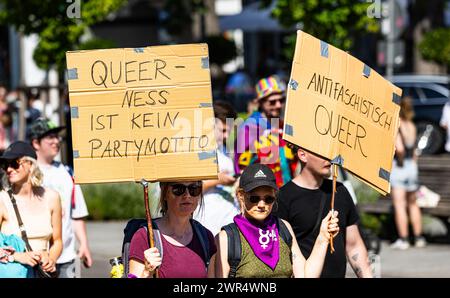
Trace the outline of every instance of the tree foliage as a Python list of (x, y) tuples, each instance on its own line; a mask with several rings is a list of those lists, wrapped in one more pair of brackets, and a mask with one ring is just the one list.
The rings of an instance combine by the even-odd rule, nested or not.
[(419, 49), (424, 59), (428, 60), (450, 67), (450, 28), (440, 28), (430, 31), (425, 34), (423, 39), (419, 45)]
[[(358, 34), (373, 32), (377, 32), (379, 28), (378, 21), (374, 18), (369, 17), (367, 11), (371, 4), (365, 1), (345, 0), (277, 0), (271, 15), (283, 26), (289, 28), (296, 27), (300, 27), (306, 32), (316, 37), (344, 50), (349, 50), (353, 43), (354, 37)], [(263, 7), (270, 7), (272, 0), (263, 0)]]
[(193, 17), (195, 13), (203, 14), (207, 11), (207, 7), (204, 0), (166, 0), (163, 7), (163, 12), (161, 20), (161, 25), (166, 29), (169, 34), (176, 35), (178, 34), (187, 28), (189, 28), (193, 21)]
[[(39, 40), (37, 47), (34, 52), (33, 57), (37, 65), (45, 70), (56, 64), (59, 70), (65, 69), (65, 52), (71, 50), (77, 49), (80, 44), (80, 39), (86, 28), (105, 19), (108, 15), (121, 7), (127, 0), (74, 0), (70, 2), (58, 0), (28, 0), (24, 2), (13, 0), (0, 0), (0, 23), (6, 25), (11, 25), (15, 27), (17, 31), (25, 35), (34, 34), (38, 34)], [(69, 17), (71, 12), (75, 11), (75, 9), (71, 10), (71, 6), (77, 3), (81, 4), (79, 6), (80, 17)]]

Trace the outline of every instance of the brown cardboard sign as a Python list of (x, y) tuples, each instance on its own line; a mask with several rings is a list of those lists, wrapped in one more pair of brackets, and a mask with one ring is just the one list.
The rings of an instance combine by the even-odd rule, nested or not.
[(285, 115), (284, 139), (337, 163), (383, 194), (390, 193), (389, 175), (391, 171), (396, 137), (399, 123), (399, 101), (402, 91), (362, 62), (349, 54), (299, 30), (298, 30), (295, 53), (287, 95), (287, 101)]
[(217, 178), (216, 142), (214, 136), (214, 115), (212, 107), (211, 83), (208, 59), (208, 48), (206, 44), (180, 45), (66, 52), (67, 61), (74, 157), (74, 175), (77, 183), (87, 183), (137, 181), (144, 179), (148, 181), (192, 180), (213, 179)]

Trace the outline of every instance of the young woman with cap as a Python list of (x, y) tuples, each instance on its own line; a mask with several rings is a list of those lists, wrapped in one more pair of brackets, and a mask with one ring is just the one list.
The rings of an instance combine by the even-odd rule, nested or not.
[[(277, 218), (271, 214), (273, 206), (276, 202), (276, 193), (278, 189), (274, 174), (266, 165), (258, 164), (253, 164), (245, 169), (240, 179), (237, 196), (241, 204), (241, 214), (236, 216), (233, 223), (239, 232), (239, 237), (228, 237), (226, 231), (222, 230), (216, 237), (218, 251), (211, 262), (215, 264), (215, 277), (239, 277), (250, 278), (273, 277), (320, 277), (331, 234), (336, 235), (339, 231), (337, 213), (333, 214), (329, 213), (321, 222), (320, 231), (311, 254), (306, 261), (300, 250), (291, 226), (285, 221)], [(235, 266), (230, 274), (231, 267), (228, 248), (234, 247), (235, 243), (228, 243), (230, 239), (240, 242), (241, 254), (239, 265)], [(287, 228), (292, 242), (290, 248), (281, 235), (281, 226)]]
[[(31, 248), (24, 252), (12, 252), (8, 257), (8, 262), (15, 262), (32, 267), (39, 265), (43, 272), (52, 273), (56, 271), (56, 261), (62, 251), (61, 228), (61, 204), (59, 195), (53, 190), (41, 187), (42, 179), (42, 174), (36, 164), (36, 153), (27, 142), (18, 141), (11, 144), (0, 157), (0, 166), (6, 173), (11, 189), (0, 191), (0, 231), (7, 235), (17, 235), (27, 242)], [(29, 277), (34, 277), (33, 270), (29, 270)], [(21, 221), (26, 234), (25, 236), (19, 222)]]
[(136, 231), (131, 240), (129, 254), (129, 278), (146, 278), (153, 277), (157, 267), (160, 278), (204, 278), (208, 276), (208, 265), (210, 257), (217, 252), (212, 233), (199, 223), (191, 219), (193, 213), (202, 200), (202, 181), (192, 181), (190, 182), (164, 182), (160, 183), (161, 190), (160, 201), (161, 212), (163, 216), (154, 220), (153, 229), (159, 231), (163, 256), (156, 246), (149, 249), (148, 231), (143, 227)]

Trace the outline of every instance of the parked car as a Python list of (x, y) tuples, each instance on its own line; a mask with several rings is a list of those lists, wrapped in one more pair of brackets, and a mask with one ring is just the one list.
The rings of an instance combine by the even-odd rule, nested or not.
[(440, 153), (443, 149), (446, 138), (446, 134), (439, 124), (442, 114), (443, 107), (449, 99), (449, 85), (450, 81), (449, 76), (427, 75), (394, 75), (392, 82), (398, 87), (402, 88), (404, 96), (411, 96), (413, 100), (415, 114), (414, 121), (417, 127), (418, 134), (417, 139), (417, 148), (419, 154), (433, 154)]

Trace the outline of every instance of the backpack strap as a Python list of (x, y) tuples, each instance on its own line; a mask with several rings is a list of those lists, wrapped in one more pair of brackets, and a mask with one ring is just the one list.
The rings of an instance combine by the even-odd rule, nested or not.
[(228, 277), (229, 278), (235, 278), (236, 274), (237, 268), (241, 260), (241, 243), (240, 238), (239, 231), (235, 223), (231, 223), (221, 228), (226, 232), (227, 236), (228, 244), (228, 263), (230, 267), (230, 271)]
[(284, 241), (288, 246), (291, 250), (292, 244), (292, 235), (285, 224), (281, 219), (277, 217), (277, 226), (279, 235)]
[(209, 240), (207, 230), (202, 224), (197, 221), (193, 219), (190, 220), (194, 231), (199, 239), (202, 247), (204, 257), (204, 261), (206, 266), (206, 268), (208, 268), (211, 256), (210, 257), (210, 253)]
[[(124, 230), (124, 238), (122, 248), (122, 260), (124, 267), (124, 271), (123, 278), (127, 278), (129, 271), (129, 261), (130, 253), (129, 253), (131, 242), (133, 236), (139, 229), (143, 227), (146, 231), (147, 236), (147, 224), (146, 219), (132, 219), (128, 221), (128, 222)], [(154, 239), (154, 244), (158, 249), (162, 260), (163, 256), (163, 248), (162, 244), (161, 235), (156, 223), (155, 220), (152, 220)]]

